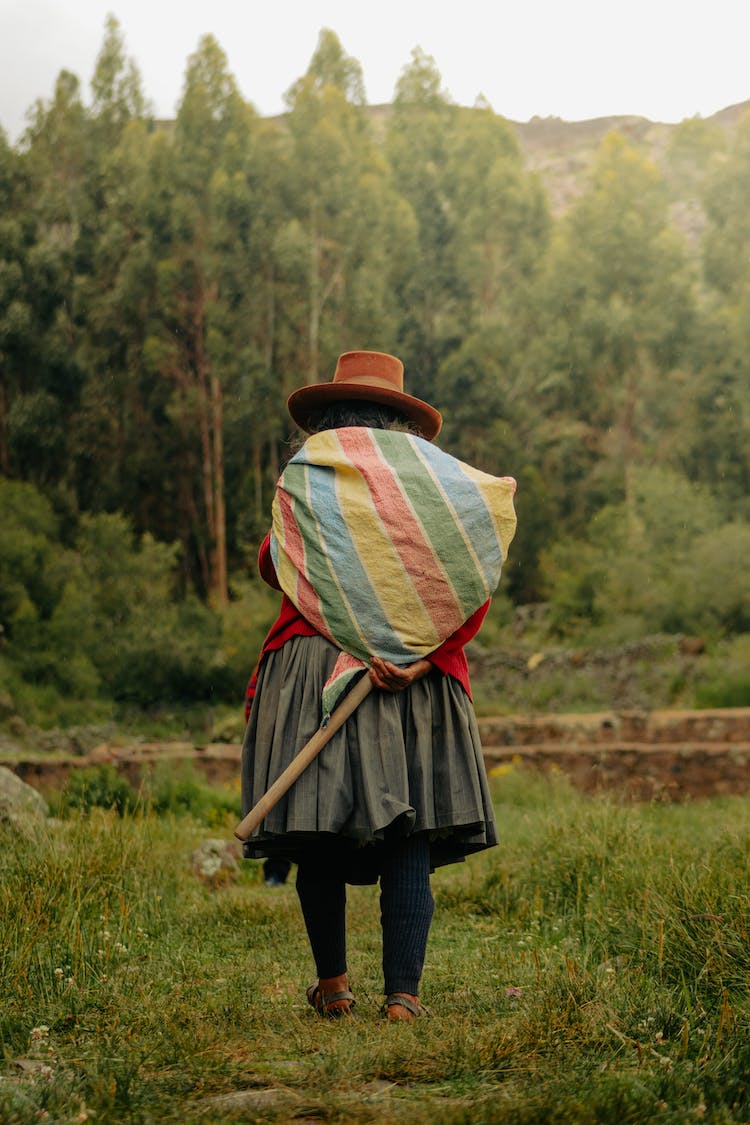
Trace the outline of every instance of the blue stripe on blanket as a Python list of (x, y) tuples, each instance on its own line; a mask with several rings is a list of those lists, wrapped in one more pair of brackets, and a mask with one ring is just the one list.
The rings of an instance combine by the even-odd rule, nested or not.
[(443, 487), (446, 497), (456, 513), (457, 520), (464, 529), (467, 539), (472, 543), (481, 542), (482, 548), (475, 556), (478, 562), (487, 587), (487, 597), (495, 590), (503, 560), (502, 552), (498, 544), (486, 535), (487, 521), (494, 526), (494, 520), (484, 495), (463, 469), (462, 463), (423, 439), (414, 439), (412, 443), (418, 453), (430, 467)]

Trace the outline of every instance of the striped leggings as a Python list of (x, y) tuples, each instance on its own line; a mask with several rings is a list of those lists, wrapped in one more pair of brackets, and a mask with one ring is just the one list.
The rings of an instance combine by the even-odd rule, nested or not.
[[(392, 840), (384, 845), (380, 870), (380, 896), (382, 939), (382, 962), (385, 993), (400, 992), (417, 995), (423, 968), (429, 931), (434, 911), (434, 902), (430, 886), (430, 861), (429, 842), (424, 834)], [(301, 862), (298, 867), (296, 886), (317, 972), (320, 978), (334, 977), (347, 972), (346, 932), (346, 883), (338, 871), (314, 862)]]

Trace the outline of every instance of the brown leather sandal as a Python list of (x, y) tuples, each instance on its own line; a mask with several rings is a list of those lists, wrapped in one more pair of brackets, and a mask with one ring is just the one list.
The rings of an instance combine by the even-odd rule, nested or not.
[(349, 1016), (353, 1014), (352, 1010), (356, 1002), (353, 993), (348, 990), (344, 990), (331, 993), (326, 993), (321, 989), (320, 984), (316, 981), (307, 988), (306, 993), (308, 1002), (321, 1017), (335, 1019)]
[[(411, 997), (401, 993), (392, 993), (387, 995), (381, 1011), (385, 1017), (393, 1022), (410, 1022), (417, 1018), (432, 1017), (431, 1011), (417, 1000), (416, 1003)], [(389, 1011), (394, 1007), (400, 1007), (410, 1014), (407, 1019), (394, 1015)]]

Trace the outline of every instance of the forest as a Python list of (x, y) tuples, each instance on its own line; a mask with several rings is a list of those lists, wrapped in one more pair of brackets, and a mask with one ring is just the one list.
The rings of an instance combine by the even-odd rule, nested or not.
[[(290, 446), (286, 396), (301, 384), (330, 379), (339, 353), (360, 347), (388, 351), (404, 359), (407, 390), (438, 406), (445, 418), (440, 445), (485, 471), (518, 479), (518, 530), (494, 609), (501, 625), (522, 607), (544, 606), (549, 633), (565, 644), (591, 636), (623, 641), (658, 632), (739, 644), (750, 705), (750, 155), (750, 115), (729, 131), (698, 117), (674, 127), (664, 159), (656, 163), (635, 138), (611, 131), (598, 147), (568, 208), (554, 209), (540, 174), (529, 167), (512, 125), (485, 104), (460, 108), (447, 97), (435, 61), (415, 48), (388, 107), (367, 106), (361, 68), (330, 30), (322, 31), (307, 72), (287, 91), (285, 115), (263, 119), (240, 94), (219, 43), (207, 35), (187, 61), (182, 97), (174, 121), (155, 120), (116, 19), (109, 17), (87, 100), (78, 77), (62, 69), (50, 100), (35, 103), (17, 145), (0, 135), (0, 715), (63, 722), (118, 701), (146, 707), (165, 700), (238, 702), (275, 606), (256, 573), (256, 549), (267, 527), (273, 488)], [(677, 221), (686, 204), (701, 214), (698, 234)]]

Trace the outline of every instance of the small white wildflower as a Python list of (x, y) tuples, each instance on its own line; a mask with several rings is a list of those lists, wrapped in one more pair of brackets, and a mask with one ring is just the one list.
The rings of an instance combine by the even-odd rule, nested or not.
[(61, 967), (57, 967), (54, 971), (54, 974), (56, 978), (60, 979), (63, 977), (64, 973), (63, 969)]
[(126, 954), (128, 952), (127, 948), (123, 943), (117, 942), (114, 946), (114, 950), (119, 953)]
[(72, 985), (76, 982), (74, 982), (74, 977), (70, 976), (66, 978), (66, 982), (64, 982), (68, 985)]
[(40, 1025), (40, 1026), (33, 1028), (30, 1034), (30, 1039), (35, 1042), (38, 1042), (48, 1037), (50, 1029), (47, 1025)]
[(110, 931), (106, 929), (102, 931), (102, 940), (107, 942), (111, 939), (111, 935)]

